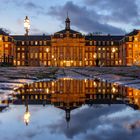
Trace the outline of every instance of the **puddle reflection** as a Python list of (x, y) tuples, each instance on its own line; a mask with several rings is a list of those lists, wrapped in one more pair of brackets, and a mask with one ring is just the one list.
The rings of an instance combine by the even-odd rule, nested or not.
[[(45, 109), (47, 106), (51, 106), (59, 110), (63, 110), (65, 113), (65, 118), (59, 118), (59, 122), (50, 124), (48, 126), (50, 130), (57, 135), (60, 132), (64, 134), (65, 132), (65, 136), (72, 139), (75, 134), (79, 134), (79, 130), (85, 133), (89, 129), (95, 129), (95, 127), (98, 123), (98, 130), (96, 127), (96, 131), (102, 131), (106, 132), (107, 128), (110, 130), (114, 128), (118, 125), (121, 126), (121, 132), (134, 129), (139, 129), (139, 124), (140, 117), (136, 116), (134, 117), (135, 113), (140, 115), (139, 111), (137, 112), (132, 112), (135, 110), (139, 110), (140, 106), (140, 90), (118, 86), (119, 85), (104, 82), (89, 80), (79, 80), (67, 78), (63, 78), (56, 81), (46, 82), (41, 82), (33, 83), (17, 89), (12, 97), (12, 100), (6, 100), (1, 102), (6, 106), (1, 107), (1, 111), (7, 107), (11, 105), (17, 106), (24, 105), (25, 111), (23, 114), (23, 120), (26, 125), (33, 125), (32, 123), (30, 124), (32, 117), (32, 111), (30, 111), (30, 108), (42, 105)], [(64, 127), (64, 123), (69, 129), (68, 130)], [(69, 124), (71, 124), (71, 120), (73, 120), (73, 126)], [(92, 137), (92, 135), (86, 137), (86, 139)], [(95, 124), (95, 126), (91, 126), (91, 124)], [(46, 113), (49, 110), (44, 110)], [(135, 118), (131, 118), (131, 114), (133, 117)], [(119, 119), (114, 121), (113, 119)], [(103, 126), (100, 128), (99, 126)]]

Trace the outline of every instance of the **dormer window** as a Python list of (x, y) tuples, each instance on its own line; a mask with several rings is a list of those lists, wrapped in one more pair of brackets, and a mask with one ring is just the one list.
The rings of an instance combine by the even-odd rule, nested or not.
[(74, 39), (76, 36), (76, 34), (73, 34)]
[(63, 38), (63, 34), (60, 34), (60, 37)]
[(23, 40), (22, 43), (23, 46), (25, 44)]
[(92, 41), (90, 41), (90, 45), (92, 45)]
[(38, 45), (38, 43), (39, 42), (35, 41), (35, 45)]
[(111, 43), (112, 47), (114, 44), (114, 42), (112, 40)]

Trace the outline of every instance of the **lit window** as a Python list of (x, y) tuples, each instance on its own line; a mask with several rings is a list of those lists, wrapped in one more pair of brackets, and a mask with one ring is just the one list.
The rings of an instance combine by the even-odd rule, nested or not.
[(63, 34), (60, 34), (60, 37), (63, 38)]
[(47, 45), (47, 43), (48, 42), (44, 41), (44, 45)]
[(22, 41), (22, 45), (24, 45), (24, 41)]
[(129, 41), (132, 41), (132, 37), (129, 37)]
[(111, 41), (111, 45), (114, 45), (114, 43), (115, 42)]
[(2, 41), (2, 37), (0, 37), (0, 41)]
[(8, 46), (8, 44), (5, 44), (6, 49)]
[(22, 48), (22, 51), (26, 50), (24, 49), (26, 48)]
[(76, 37), (76, 34), (73, 34), (73, 37)]
[(135, 37), (135, 41), (138, 41), (138, 39), (139, 38)]
[(42, 45), (42, 41), (40, 41), (40, 45)]
[(20, 61), (17, 61), (17, 65), (20, 66)]
[(39, 42), (35, 41), (35, 45), (38, 45), (38, 43)]
[(90, 45), (92, 45), (92, 41), (90, 41)]

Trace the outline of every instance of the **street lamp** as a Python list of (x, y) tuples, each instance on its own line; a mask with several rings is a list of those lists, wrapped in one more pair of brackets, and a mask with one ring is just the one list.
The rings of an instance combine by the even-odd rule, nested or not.
[[(24, 20), (24, 23), (25, 33), (26, 31), (25, 35), (26, 41), (28, 40), (28, 38), (27, 40), (30, 28), (30, 21), (27, 15)], [(29, 52), (27, 41), (26, 43), (27, 45), (25, 49), (25, 65), (28, 66), (28, 50)]]
[(28, 103), (26, 106), (26, 110), (24, 114), (24, 121), (26, 125), (28, 125), (30, 121), (30, 115), (31, 117), (28, 107)]
[(24, 26), (26, 33), (25, 35), (29, 36), (28, 35), (30, 28), (30, 21), (27, 15), (24, 20)]

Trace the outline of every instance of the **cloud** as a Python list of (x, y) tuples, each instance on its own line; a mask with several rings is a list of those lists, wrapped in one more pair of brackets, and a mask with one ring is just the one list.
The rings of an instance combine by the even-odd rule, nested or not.
[(72, 23), (72, 25), (81, 30), (85, 32), (99, 32), (115, 34), (123, 34), (124, 32), (124, 30), (120, 28), (114, 26), (104, 21), (103, 20), (104, 16), (98, 13), (93, 9), (92, 10), (87, 8), (86, 6), (82, 6), (84, 7), (75, 4), (71, 1), (68, 1), (70, 2), (66, 2), (63, 6), (55, 6), (51, 7), (48, 13), (51, 16), (53, 16), (57, 18), (64, 23), (64, 18), (66, 17), (66, 13), (68, 10)]
[(136, 112), (128, 108), (124, 105), (113, 105), (109, 106), (105, 106), (101, 108), (85, 108), (71, 115), (70, 129), (66, 129), (66, 122), (63, 121), (65, 120), (60, 120), (57, 124), (53, 124), (48, 126), (49, 129), (52, 134), (63, 134), (69, 139), (80, 139), (78, 138), (85, 140), (94, 140), (92, 139), (101, 140), (116, 140), (118, 139), (123, 140), (124, 138), (128, 140), (135, 139), (137, 139), (139, 136), (139, 130), (137, 127), (131, 134), (124, 126), (125, 123), (130, 124), (134, 121), (135, 122), (140, 119), (140, 117), (138, 117), (139, 112)]
[(122, 23), (135, 25), (136, 24), (139, 22), (140, 24), (139, 15), (140, 17), (139, 12), (139, 8), (137, 2), (138, 1), (140, 0), (115, 0), (117, 1), (111, 0), (84, 0), (85, 4), (89, 7), (91, 7), (95, 9), (97, 10), (95, 11), (100, 11), (104, 16), (103, 15), (103, 19), (107, 21), (107, 20), (109, 21), (118, 22)]

